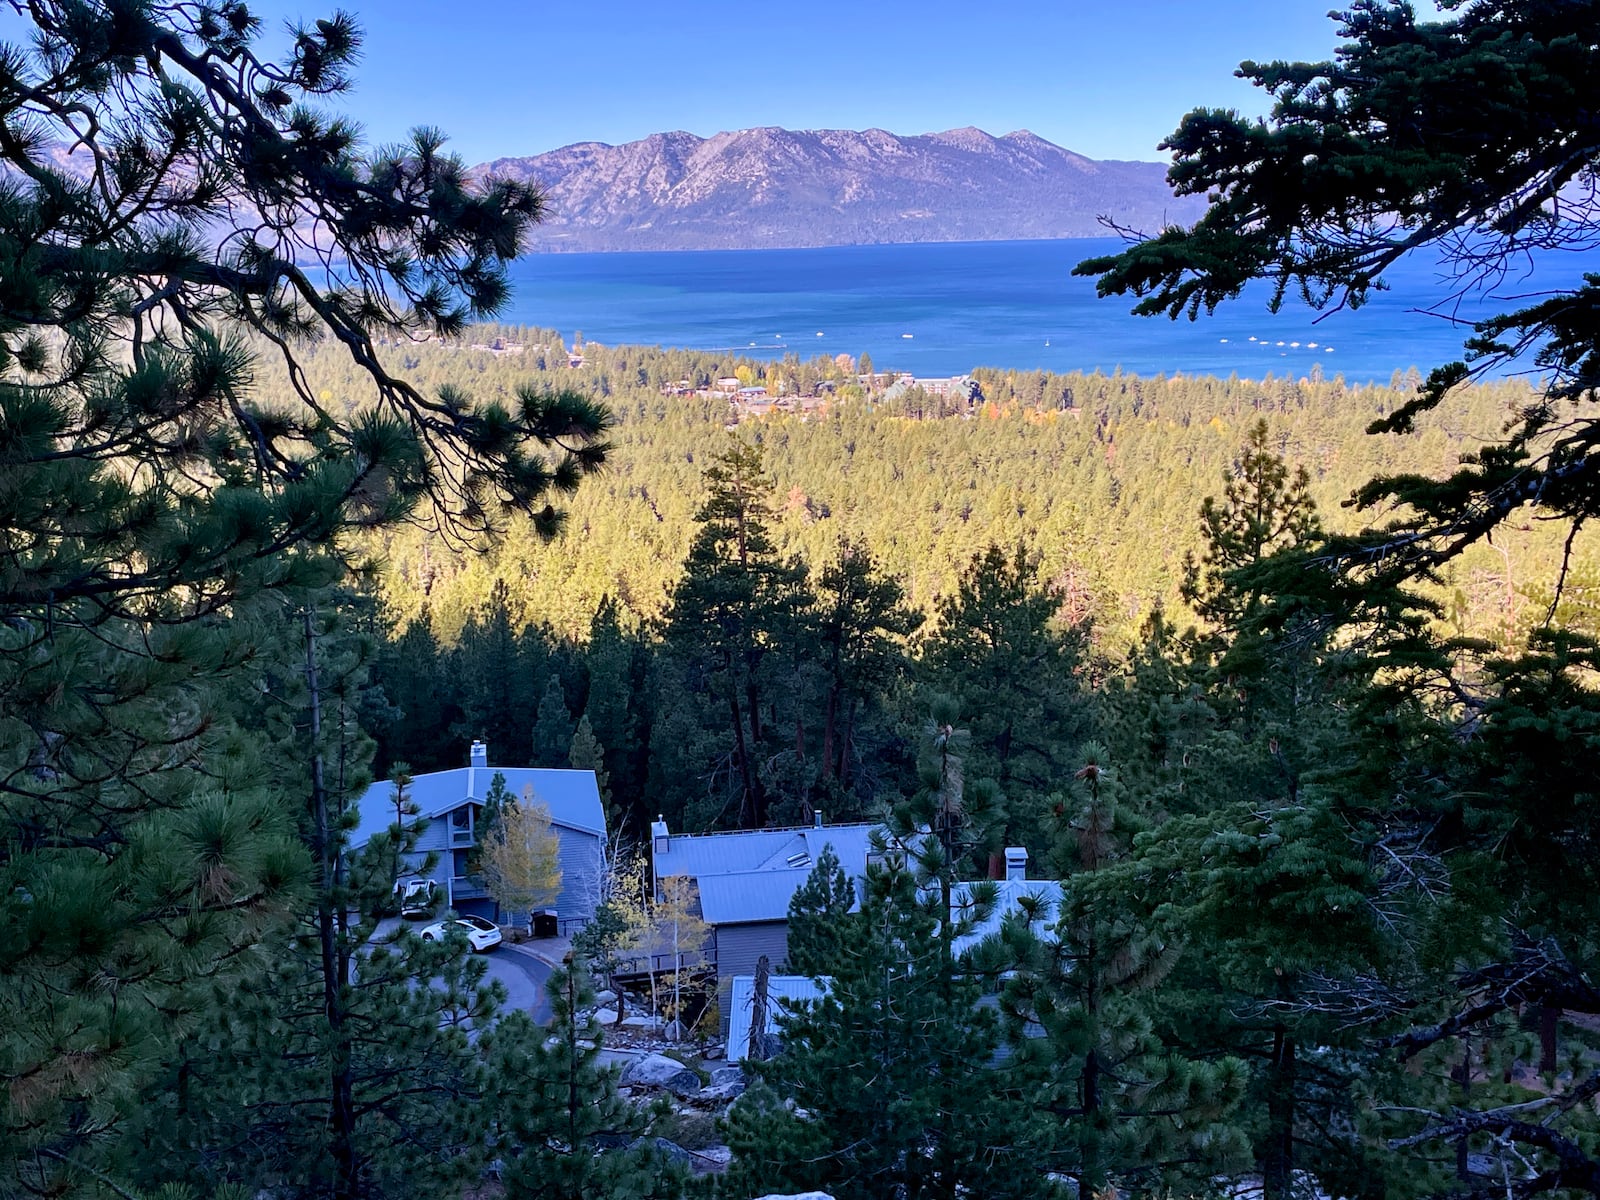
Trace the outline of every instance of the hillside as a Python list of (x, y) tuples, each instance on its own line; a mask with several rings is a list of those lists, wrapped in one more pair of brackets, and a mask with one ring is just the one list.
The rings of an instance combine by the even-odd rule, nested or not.
[(584, 142), (530, 157), (496, 159), (479, 170), (539, 182), (547, 191), (551, 212), (536, 234), (535, 248), (583, 251), (765, 248), (866, 243), (1063, 238), (1104, 234), (1099, 217), (1110, 216), (1122, 224), (1152, 230), (1167, 221), (1196, 219), (1204, 205), (1172, 197), (1159, 163), (1090, 160), (1023, 130), (997, 137), (972, 127), (904, 138), (878, 129), (795, 131), (767, 127), (726, 132), (705, 139), (685, 132), (662, 133), (619, 146)]

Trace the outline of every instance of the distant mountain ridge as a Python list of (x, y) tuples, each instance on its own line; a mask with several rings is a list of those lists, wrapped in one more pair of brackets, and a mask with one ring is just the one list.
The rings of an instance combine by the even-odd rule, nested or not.
[(996, 137), (973, 127), (902, 137), (879, 129), (795, 131), (763, 126), (702, 137), (684, 132), (661, 133), (618, 146), (595, 142), (578, 143), (535, 156), (496, 159), (476, 170), (540, 183), (548, 194), (549, 216), (534, 232), (534, 249), (588, 251), (768, 248), (873, 243), (1039, 239), (1104, 235), (1101, 216), (1151, 232), (1168, 222), (1196, 220), (1205, 206), (1199, 198), (1173, 198), (1161, 163), (1092, 160), (1023, 130)]

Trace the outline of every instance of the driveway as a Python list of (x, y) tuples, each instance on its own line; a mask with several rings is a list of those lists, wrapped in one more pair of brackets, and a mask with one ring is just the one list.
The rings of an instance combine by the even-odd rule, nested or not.
[(505, 1008), (530, 1012), (537, 1023), (544, 1024), (553, 1016), (545, 988), (552, 970), (551, 966), (540, 958), (519, 946), (503, 943), (484, 956), (487, 962), (489, 978), (498, 980), (506, 987), (508, 995)]
[[(506, 1008), (530, 1012), (537, 1023), (546, 1024), (553, 1016), (545, 988), (552, 969), (550, 964), (524, 947), (514, 946), (506, 942), (482, 956), (486, 961), (488, 978), (501, 981), (507, 991)], [(398, 918), (387, 918), (380, 923), (374, 937), (374, 942), (392, 939), (403, 927), (419, 934), (425, 923), (405, 922)]]

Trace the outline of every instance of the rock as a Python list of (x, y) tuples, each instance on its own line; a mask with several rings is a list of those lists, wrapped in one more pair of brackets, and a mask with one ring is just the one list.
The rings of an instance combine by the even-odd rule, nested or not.
[(719, 1045), (712, 1045), (706, 1047), (702, 1052), (701, 1057), (707, 1060), (719, 1060), (723, 1057), (725, 1052), (723, 1047)]
[(629, 1065), (624, 1071), (621, 1079), (622, 1083), (636, 1086), (660, 1088), (682, 1097), (694, 1095), (702, 1089), (699, 1076), (674, 1059), (658, 1054), (650, 1054)]
[(697, 1107), (713, 1107), (730, 1103), (744, 1093), (747, 1084), (740, 1080), (710, 1085), (695, 1093), (690, 1099)]
[(732, 1083), (745, 1083), (745, 1075), (742, 1067), (736, 1066), (725, 1066), (714, 1069), (710, 1072), (709, 1078), (711, 1086), (717, 1086)]
[(616, 1001), (616, 994), (609, 990), (605, 990), (598, 993), (594, 998), (593, 1003), (596, 1008), (604, 1008), (608, 1006), (614, 1006)]
[(713, 1145), (696, 1152), (696, 1157), (701, 1160), (702, 1164), (720, 1168), (726, 1167), (731, 1162), (732, 1152), (729, 1147), (722, 1145)]
[(621, 1023), (622, 1027), (635, 1029), (652, 1030), (659, 1030), (663, 1024), (659, 1017), (645, 1015), (625, 1017)]
[(830, 1195), (820, 1192), (809, 1192), (801, 1194), (771, 1194), (755, 1199), (758, 1200), (834, 1200)]
[(632, 1144), (632, 1148), (652, 1147), (669, 1159), (687, 1165), (691, 1164), (693, 1157), (690, 1152), (675, 1143), (661, 1137), (639, 1138)]
[(599, 1024), (603, 1026), (609, 1026), (615, 1024), (617, 1019), (616, 1014), (614, 1009), (605, 1009), (592, 1014), (593, 1019)]

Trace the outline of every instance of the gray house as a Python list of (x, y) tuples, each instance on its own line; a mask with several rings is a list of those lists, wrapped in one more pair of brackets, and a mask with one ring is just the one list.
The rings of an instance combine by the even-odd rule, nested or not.
[(671, 835), (663, 819), (652, 824), (651, 860), (653, 881), (659, 895), (661, 880), (677, 876), (692, 877), (697, 884), (702, 918), (710, 925), (726, 1028), (731, 981), (735, 976), (752, 974), (762, 954), (777, 970), (787, 959), (787, 913), (791, 898), (806, 880), (825, 847), (831, 846), (848, 877), (858, 879), (865, 875), (872, 831), (881, 827), (870, 823), (812, 826), (689, 835)]
[[(480, 881), (468, 874), (468, 858), (475, 845), (483, 802), (495, 775), (502, 776), (512, 797), (528, 796), (548, 807), (560, 846), (563, 885), (553, 908), (563, 934), (591, 920), (599, 897), (605, 866), (606, 833), (604, 811), (593, 771), (490, 766), (486, 744), (473, 742), (466, 767), (414, 776), (410, 797), (426, 827), (408, 864), (419, 872), (429, 854), (439, 855), (431, 876), (455, 911), (495, 919), (497, 906)], [(384, 781), (373, 784), (360, 799), (360, 821), (352, 837), (352, 848), (359, 848), (396, 823), (392, 783)]]

